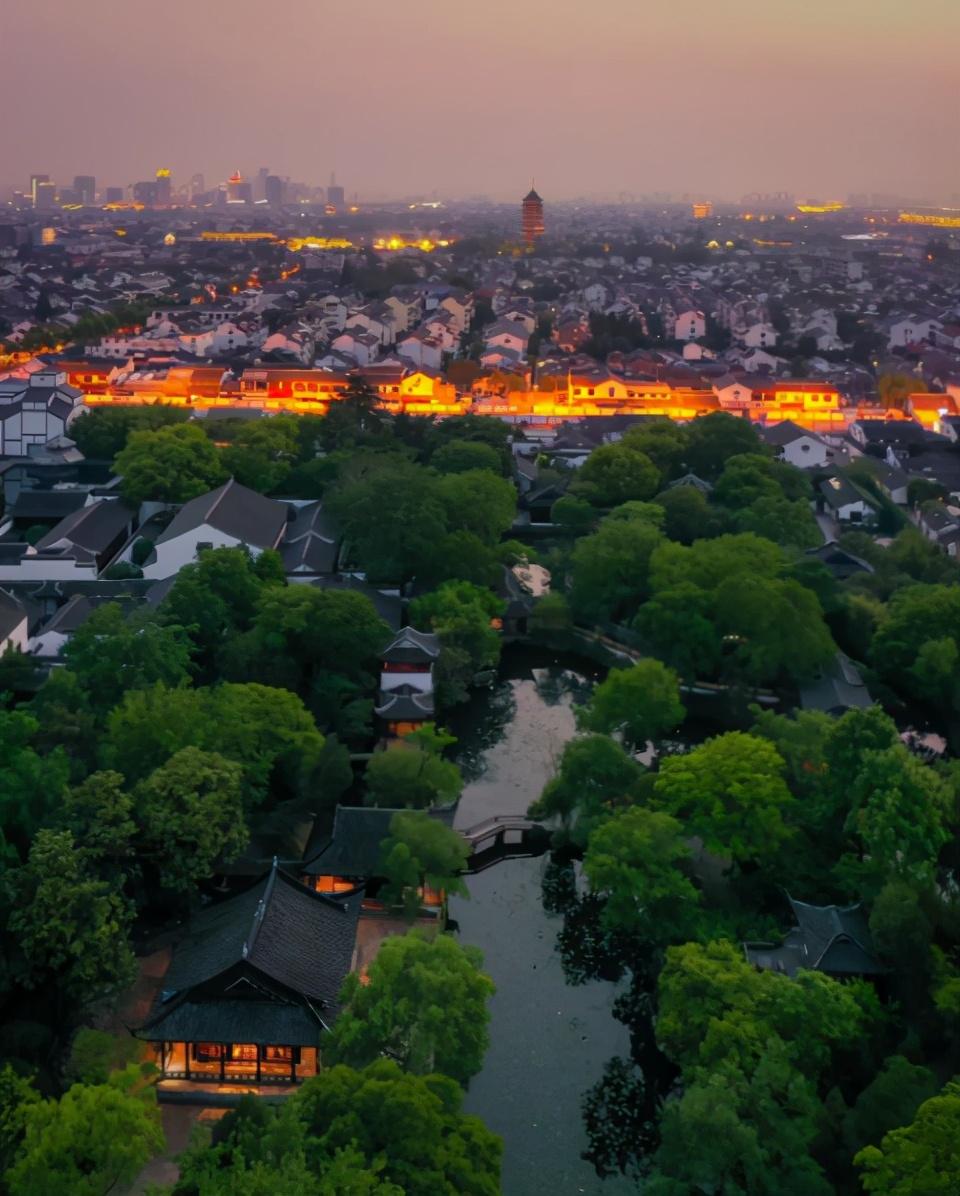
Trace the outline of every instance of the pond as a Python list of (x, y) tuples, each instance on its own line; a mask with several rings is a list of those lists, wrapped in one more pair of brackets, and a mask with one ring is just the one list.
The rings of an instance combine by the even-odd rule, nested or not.
[[(506, 860), (469, 879), (470, 900), (452, 899), (450, 915), (459, 924), (461, 942), (478, 946), (498, 989), (491, 1005), (491, 1043), (482, 1072), (471, 1081), (465, 1105), (504, 1139), (503, 1190), (506, 1196), (538, 1196), (543, 1193), (615, 1196), (636, 1192), (635, 1186), (620, 1177), (599, 1181), (592, 1166), (580, 1157), (587, 1144), (579, 1103), (586, 1090), (600, 1079), (607, 1059), (630, 1054), (628, 1030), (611, 1015), (617, 986), (599, 981), (575, 987), (566, 983), (555, 943), (563, 919), (544, 912), (540, 885), (547, 858)], [(459, 804), (456, 825), (466, 828), (496, 814), (524, 814), (552, 774), (563, 745), (574, 733), (573, 702), (582, 701), (601, 672), (588, 662), (515, 646), (506, 650), (495, 688), (478, 692), (449, 724), (458, 738), (458, 760), (468, 782)]]

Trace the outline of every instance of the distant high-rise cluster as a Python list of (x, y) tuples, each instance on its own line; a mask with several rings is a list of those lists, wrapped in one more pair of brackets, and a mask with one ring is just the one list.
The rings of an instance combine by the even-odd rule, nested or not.
[(530, 192), (523, 198), (521, 214), (521, 226), (524, 242), (528, 249), (533, 248), (537, 239), (543, 235), (545, 230), (543, 200), (532, 186)]

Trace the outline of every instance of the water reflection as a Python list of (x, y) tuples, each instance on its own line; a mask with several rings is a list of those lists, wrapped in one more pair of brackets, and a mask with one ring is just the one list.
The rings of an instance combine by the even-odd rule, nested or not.
[[(459, 924), (461, 940), (479, 946), (498, 989), (492, 1003), (491, 1045), (482, 1072), (471, 1081), (465, 1105), (504, 1138), (503, 1192), (508, 1196), (568, 1195), (617, 1196), (635, 1193), (635, 1184), (618, 1176), (602, 1182), (594, 1166), (581, 1156), (592, 1149), (582, 1117), (582, 1095), (603, 1079), (604, 1061), (631, 1053), (628, 1029), (613, 1016), (617, 990), (609, 982), (587, 978), (576, 986), (568, 984), (556, 944), (563, 918), (544, 909), (542, 883), (547, 861), (543, 858), (507, 861), (469, 879), (470, 899), (451, 901), (451, 913)], [(553, 655), (512, 648), (505, 653), (500, 682), (450, 719), (451, 730), (460, 738), (456, 755), (469, 780), (458, 807), (457, 826), (468, 826), (494, 814), (524, 814), (552, 774), (563, 745), (575, 732), (572, 703), (583, 700), (598, 675), (597, 670)], [(560, 910), (560, 896), (550, 909)]]

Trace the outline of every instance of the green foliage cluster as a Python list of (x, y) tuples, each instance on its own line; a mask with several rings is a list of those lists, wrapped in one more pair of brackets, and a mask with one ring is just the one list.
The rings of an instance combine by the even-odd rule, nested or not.
[[(576, 899), (567, 916), (594, 953), (593, 968), (614, 957), (634, 974), (624, 1014), (636, 1036), (634, 1059), (661, 1059), (644, 1082), (626, 1063), (611, 1064), (584, 1104), (599, 1167), (643, 1175), (644, 1190), (664, 1195), (950, 1191), (960, 1182), (952, 1127), (956, 1086), (936, 1095), (944, 1074), (960, 1072), (960, 928), (951, 876), (957, 835), (957, 773), (952, 765), (930, 765), (912, 754), (878, 705), (836, 717), (755, 709), (751, 731), (720, 734), (689, 751), (663, 755), (652, 772), (640, 765), (621, 742), (596, 733), (571, 740), (531, 815), (558, 818), (556, 843), (581, 850), (588, 895)], [(793, 975), (756, 969), (744, 957), (740, 939), (774, 940), (787, 930), (783, 890), (808, 902), (862, 905), (868, 915), (874, 950), (888, 970), (878, 989), (866, 981), (802, 970)], [(613, 718), (603, 727), (588, 720), (598, 707), (597, 693), (630, 670), (610, 673), (583, 711), (593, 730), (622, 731)], [(679, 1076), (679, 1085), (648, 1089), (657, 1072)], [(925, 1177), (920, 1188), (909, 1187), (911, 1168)], [(617, 1128), (634, 1126), (630, 1143)]]
[(305, 1196), (499, 1196), (501, 1143), (478, 1118), (462, 1113), (462, 1092), (456, 1081), (440, 1074), (420, 1075), (403, 1071), (395, 1061), (382, 1058), (359, 1071), (339, 1064), (308, 1080), (294, 1096), (277, 1108), (249, 1098), (217, 1124), (209, 1144), (201, 1139), (180, 1160), (181, 1178), (167, 1191), (170, 1196), (265, 1196), (283, 1192)]

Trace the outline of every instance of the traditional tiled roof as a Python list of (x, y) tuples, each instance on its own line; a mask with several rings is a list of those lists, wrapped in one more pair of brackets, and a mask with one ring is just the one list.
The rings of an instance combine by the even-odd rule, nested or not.
[(440, 653), (440, 644), (439, 637), (432, 633), (421, 632), (411, 627), (405, 627), (384, 651), (381, 658), (386, 663), (421, 663), (428, 664), (437, 659)]
[(267, 498), (253, 490), (241, 485), (231, 478), (221, 486), (184, 504), (169, 525), (157, 539), (156, 544), (164, 543), (207, 524), (255, 548), (272, 548), (277, 545), (287, 522), (287, 507), (283, 503)]
[[(303, 868), (307, 875), (325, 874), (344, 877), (365, 878), (376, 876), (381, 864), (381, 843), (389, 834), (390, 822), (398, 809), (345, 806), (337, 805), (332, 831)], [(452, 820), (452, 810), (429, 811), (431, 816), (449, 825)]]
[(206, 909), (191, 920), (186, 935), (176, 949), (164, 982), (164, 991), (182, 993), (206, 984), (241, 962), (272, 981), (329, 1009), (335, 1007), (342, 982), (350, 967), (354, 947), (360, 896), (349, 894), (334, 899), (316, 894), (274, 866), (270, 873), (246, 891)]

